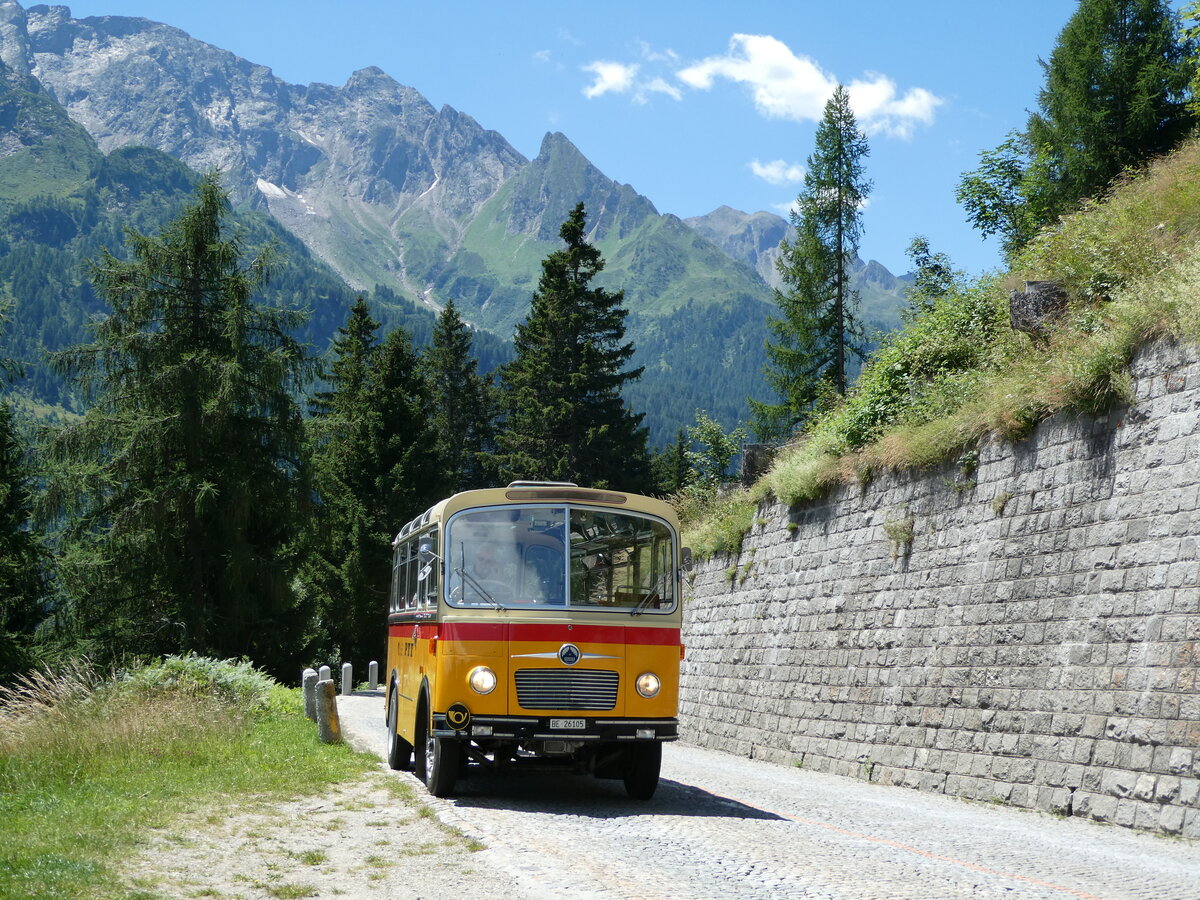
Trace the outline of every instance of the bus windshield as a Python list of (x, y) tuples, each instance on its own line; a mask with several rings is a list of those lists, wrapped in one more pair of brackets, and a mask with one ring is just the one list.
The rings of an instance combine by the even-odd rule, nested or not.
[(657, 519), (605, 509), (559, 506), (531, 506), (467, 510), (455, 516), (449, 524), (446, 546), (447, 596), (451, 605), (502, 608), (536, 606), (617, 609), (633, 614), (674, 609), (674, 547), (671, 528)]

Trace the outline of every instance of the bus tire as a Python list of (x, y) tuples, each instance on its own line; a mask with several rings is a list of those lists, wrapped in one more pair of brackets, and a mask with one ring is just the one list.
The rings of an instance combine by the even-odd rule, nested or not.
[(450, 738), (433, 738), (426, 786), (435, 797), (446, 797), (452, 795), (459, 771), (462, 758), (460, 742)]
[(397, 734), (398, 722), (398, 701), (396, 692), (394, 688), (390, 693), (387, 715), (388, 741), (387, 750), (387, 761), (390, 768), (394, 770), (406, 770), (412, 767), (412, 745)]
[(662, 745), (657, 742), (632, 744), (628, 749), (628, 758), (624, 778), (624, 782), (628, 796), (633, 799), (643, 801), (651, 799), (656, 790), (659, 779), (661, 765)]
[(426, 785), (431, 794), (438, 797), (450, 797), (458, 776), (461, 757), (458, 741), (433, 736), (426, 704), (422, 702), (419, 708), (415, 737), (414, 758), (414, 768), (417, 775)]

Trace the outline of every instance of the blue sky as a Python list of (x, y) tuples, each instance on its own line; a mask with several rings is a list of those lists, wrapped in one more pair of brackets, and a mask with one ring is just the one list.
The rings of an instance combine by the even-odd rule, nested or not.
[(1038, 58), (1049, 58), (1058, 33), (1076, 7), (1074, 0), (968, 0), (732, 2), (498, 2), (412, 3), (395, 0), (204, 0), (91, 0), (69, 4), (74, 15), (135, 15), (163, 21), (274, 70), (286, 82), (343, 84), (353, 70), (375, 64), (437, 105), (448, 104), (500, 133), (527, 157), (535, 156), (546, 131), (561, 131), (605, 174), (647, 196), (661, 212), (688, 218), (723, 206), (784, 214), (796, 194), (824, 103), (835, 82), (845, 83), (872, 150), (865, 166), (874, 187), (863, 216), (862, 257), (879, 261), (897, 274), (907, 270), (906, 246), (914, 235), (923, 234), (959, 267), (975, 274), (999, 264), (997, 245), (970, 229), (953, 197), (961, 173), (977, 165), (979, 151), (996, 146), (1011, 129), (1023, 126), (1043, 80)]

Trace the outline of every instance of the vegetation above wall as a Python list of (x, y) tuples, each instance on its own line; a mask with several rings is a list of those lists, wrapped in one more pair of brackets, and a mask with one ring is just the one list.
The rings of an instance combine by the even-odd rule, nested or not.
[[(1026, 436), (1037, 423), (1064, 409), (1094, 414), (1129, 399), (1129, 365), (1137, 348), (1160, 337), (1200, 342), (1200, 138), (1194, 137), (1144, 170), (1121, 178), (1104, 198), (1089, 202), (1042, 233), (1015, 258), (1008, 273), (990, 273), (971, 281), (957, 274), (938, 290), (914, 291), (906, 324), (872, 355), (848, 398), (821, 414), (806, 432), (780, 452), (772, 469), (751, 487), (731, 493), (691, 492), (679, 497), (688, 541), (698, 555), (736, 554), (761, 502), (776, 500), (792, 506), (815, 498), (842, 484), (865, 483), (877, 472), (928, 467), (956, 459), (969, 471), (979, 442), (991, 436), (1014, 440)], [(1070, 299), (1065, 311), (1043, 335), (1033, 337), (1013, 330), (1009, 323), (1009, 297), (1025, 281), (1057, 281)]]

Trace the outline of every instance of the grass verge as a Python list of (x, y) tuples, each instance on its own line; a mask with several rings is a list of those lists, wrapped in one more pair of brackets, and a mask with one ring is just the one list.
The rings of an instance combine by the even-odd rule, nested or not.
[[(54, 675), (41, 675), (0, 692), (0, 898), (15, 900), (53, 898), (132, 899), (148, 896), (121, 886), (115, 874), (119, 862), (145, 840), (148, 830), (162, 827), (187, 810), (208, 809), (218, 812), (248, 800), (281, 800), (315, 792), (332, 783), (355, 778), (374, 767), (374, 760), (343, 745), (321, 745), (303, 711), (298, 692), (263, 681), (245, 691), (214, 689), (212, 679), (197, 679), (168, 668), (161, 676), (141, 674), (98, 680), (82, 668)], [(196, 659), (198, 666), (218, 669), (226, 665)]]

